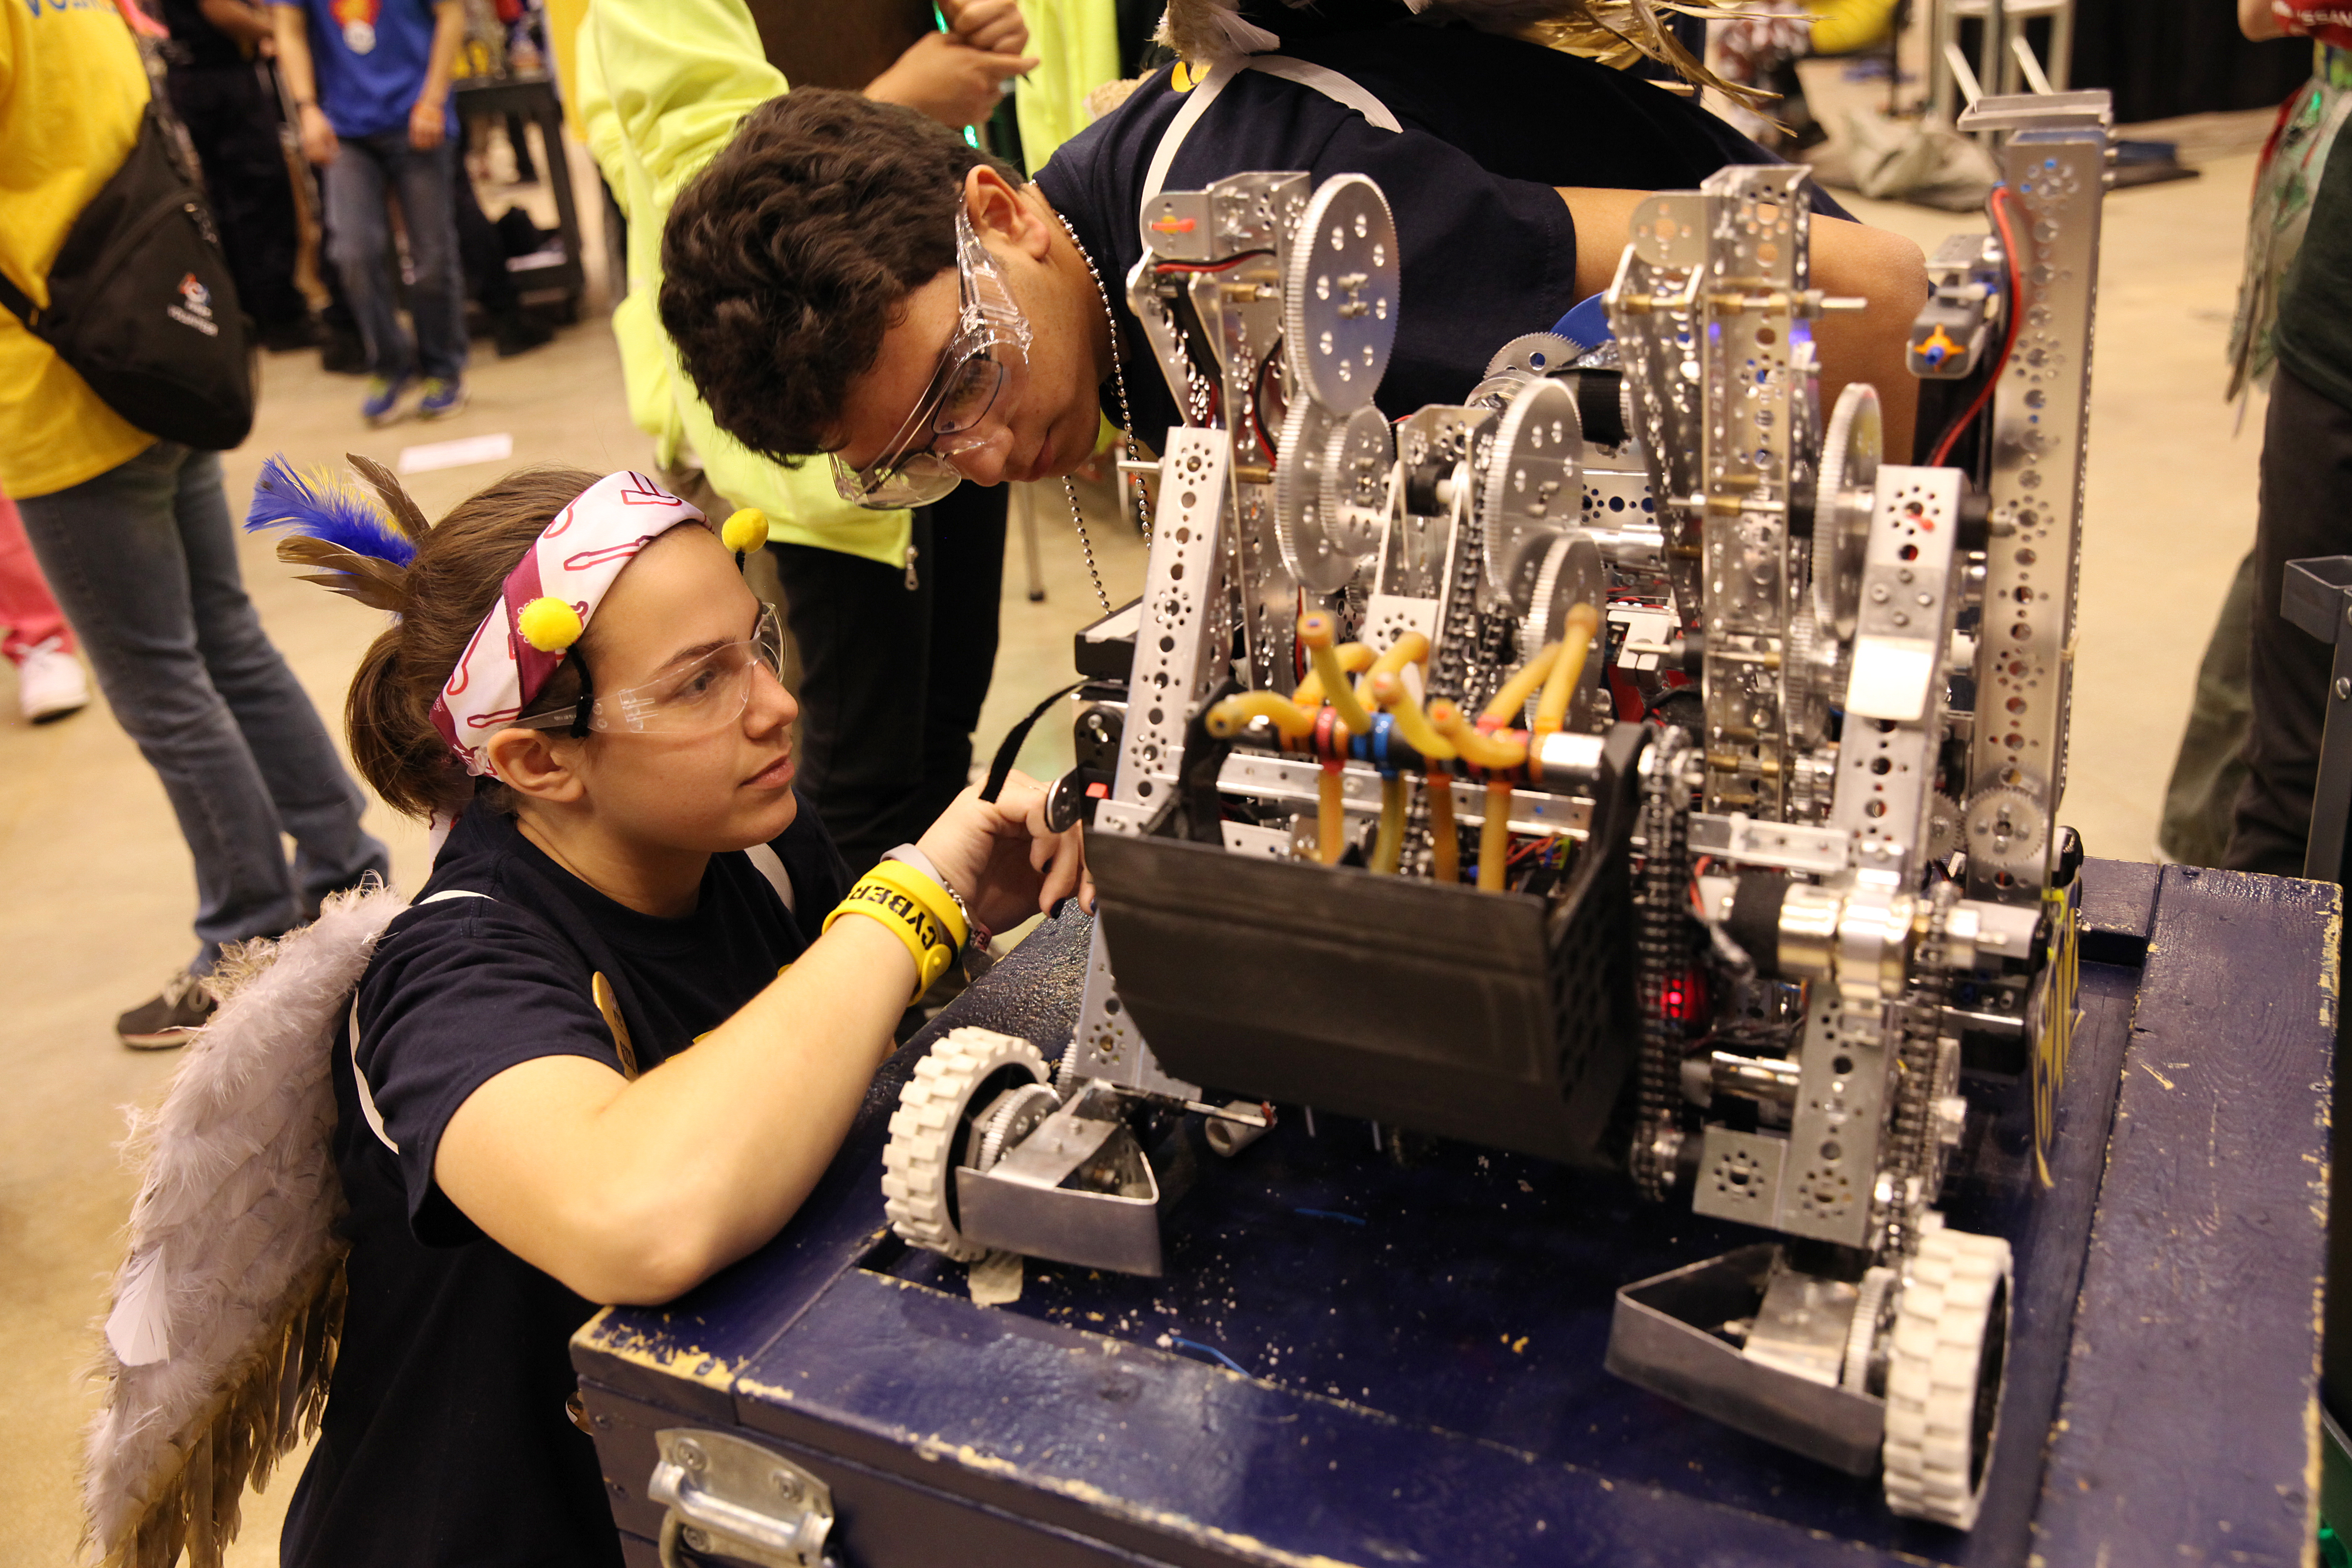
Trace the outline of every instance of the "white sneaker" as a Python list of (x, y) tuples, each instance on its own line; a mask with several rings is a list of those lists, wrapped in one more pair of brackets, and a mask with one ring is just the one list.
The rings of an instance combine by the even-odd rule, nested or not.
[(78, 658), (64, 650), (59, 638), (53, 637), (30, 647), (18, 661), (19, 706), (26, 721), (36, 724), (46, 723), (69, 715), (87, 706), (90, 697), (87, 676)]

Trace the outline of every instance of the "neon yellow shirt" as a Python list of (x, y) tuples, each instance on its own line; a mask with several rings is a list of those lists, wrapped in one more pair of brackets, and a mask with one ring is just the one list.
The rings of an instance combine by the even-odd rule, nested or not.
[[(124, 162), (134, 143), (151, 89), (135, 42), (110, 0), (47, 0), (0, 7), (0, 269), (40, 308), (48, 305), (47, 274), (73, 221)], [(12, 313), (0, 309), (0, 489), (19, 499), (47, 495), (91, 479), (130, 459), (155, 440), (121, 418)]]
[(751, 451), (720, 429), (680, 369), (674, 343), (659, 323), (660, 236), (677, 193), (729, 142), (744, 114), (788, 89), (784, 77), (767, 61), (751, 14), (740, 0), (593, 0), (574, 49), (579, 113), (592, 151), (628, 219), (628, 292), (613, 317), (633, 421), (656, 441), (657, 460), (667, 467), (689, 446), (714, 490), (739, 506), (757, 507), (768, 514), (771, 540), (817, 546), (903, 566), (912, 528), (908, 511), (866, 511), (839, 499), (823, 458), (791, 469)]
[(1013, 95), (1024, 160), (1032, 173), (1042, 167), (1054, 151), (1088, 124), (1084, 100), (1094, 88), (1118, 79), (1120, 64), (1116, 6), (1111, 0), (1023, 0), (1021, 9), (1031, 37), (1025, 51), (1038, 58), (1038, 67), (1017, 80)]

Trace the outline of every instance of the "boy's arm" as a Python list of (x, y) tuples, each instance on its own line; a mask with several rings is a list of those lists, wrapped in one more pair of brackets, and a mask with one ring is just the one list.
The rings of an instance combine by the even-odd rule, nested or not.
[(307, 41), (308, 9), (299, 1), (279, 0), (269, 8), (278, 48), (278, 66), (298, 107), (298, 129), (304, 156), (312, 166), (323, 168), (333, 162), (339, 152), (339, 138), (319, 104), (313, 60)]
[[(1864, 298), (1868, 308), (1855, 314), (1825, 315), (1812, 325), (1822, 359), (1821, 391), (1827, 408), (1848, 382), (1869, 382), (1878, 393), (1888, 460), (1910, 460), (1918, 388), (1904, 357), (1910, 326), (1926, 300), (1927, 286), (1923, 255), (1916, 245), (1899, 235), (1815, 214), (1811, 225), (1811, 281), (1828, 295)], [(1559, 188), (1578, 230), (1576, 293), (1580, 300), (1606, 289), (1613, 279), (1635, 209), (1652, 193), (1622, 190)]]
[(438, 0), (435, 7), (435, 30), (423, 88), (412, 110), (409, 136), (412, 146), (422, 151), (438, 147), (448, 134), (445, 109), (456, 55), (465, 26), (463, 0)]

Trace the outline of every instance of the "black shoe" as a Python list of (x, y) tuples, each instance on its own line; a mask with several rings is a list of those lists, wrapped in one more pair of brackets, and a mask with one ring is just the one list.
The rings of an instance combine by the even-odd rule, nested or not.
[(328, 328), (320, 346), (321, 368), (331, 374), (364, 374), (368, 367), (364, 343), (355, 331)]
[(320, 340), (317, 322), (306, 316), (265, 323), (258, 328), (257, 341), (261, 348), (271, 353), (295, 352), (319, 346)]
[(555, 332), (552, 328), (526, 312), (519, 310), (498, 319), (495, 329), (495, 344), (497, 353), (500, 358), (513, 357), (551, 342)]
[(210, 1019), (217, 1006), (202, 978), (184, 970), (166, 982), (159, 995), (119, 1016), (117, 1033), (125, 1046), (137, 1049), (166, 1049), (182, 1046)]

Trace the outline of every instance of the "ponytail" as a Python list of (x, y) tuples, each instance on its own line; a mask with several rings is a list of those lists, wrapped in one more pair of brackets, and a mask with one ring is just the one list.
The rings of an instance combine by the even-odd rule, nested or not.
[[(279, 557), (314, 568), (305, 578), (397, 616), (367, 650), (352, 680), (345, 706), (347, 735), (355, 768), (387, 805), (410, 816), (456, 816), (483, 786), (503, 796), (500, 786), (470, 777), (430, 721), (433, 702), (502, 590), (505, 579), (557, 512), (596, 481), (596, 475), (550, 467), (510, 473), (457, 505), (437, 525), (426, 528), (421, 512), (386, 469), (356, 457), (352, 459), (383, 502), (384, 516), (355, 491), (301, 479), (275, 458), (265, 468), (247, 527), (292, 527), (299, 531), (279, 542)], [(577, 699), (581, 685), (575, 659), (566, 659), (542, 695), (552, 703)]]

